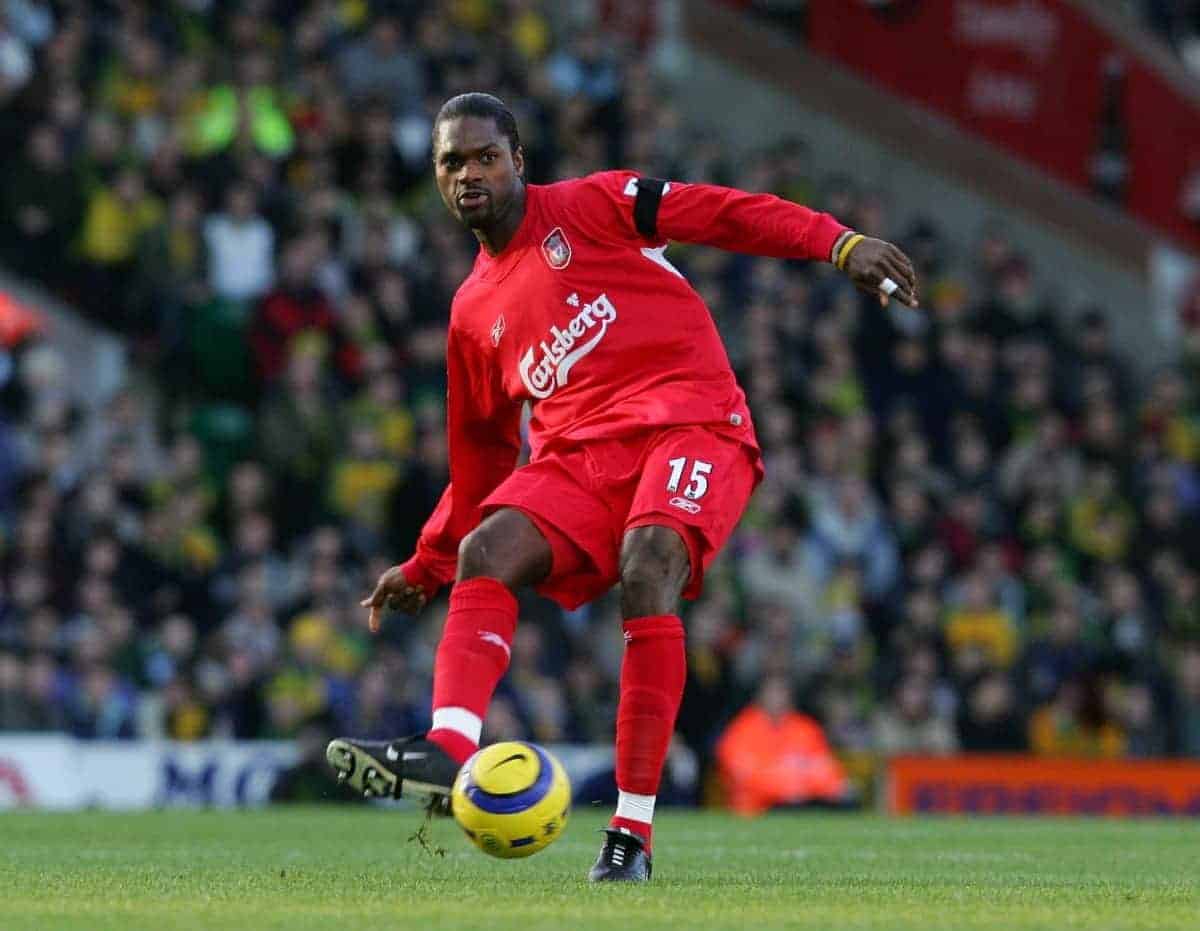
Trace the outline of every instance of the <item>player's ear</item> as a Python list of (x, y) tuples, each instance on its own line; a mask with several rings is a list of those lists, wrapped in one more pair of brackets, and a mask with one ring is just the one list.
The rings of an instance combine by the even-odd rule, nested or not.
[(513, 153), (513, 161), (515, 172), (524, 181), (525, 165), (523, 145), (518, 144)]

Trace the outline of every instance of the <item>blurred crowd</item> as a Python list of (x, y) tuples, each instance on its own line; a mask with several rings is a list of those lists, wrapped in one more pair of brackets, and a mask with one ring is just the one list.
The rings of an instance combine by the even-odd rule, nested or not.
[(1169, 44), (1193, 73), (1200, 72), (1200, 4), (1193, 0), (1120, 0), (1116, 7), (1136, 16), (1160, 38)]
[[(0, 120), (4, 157), (0, 253), (8, 270), (37, 281), (125, 340), (132, 359), (126, 387), (93, 411), (69, 398), (70, 360), (50, 336), (12, 347), (0, 367), (0, 730), (58, 730), (89, 738), (291, 737), (312, 726), (378, 739), (423, 729), (444, 597), (416, 621), (393, 616), (373, 640), (358, 603), (385, 567), (405, 558), (446, 481), (444, 347), (449, 298), (472, 264), (475, 242), (446, 216), (428, 174), (430, 117), (451, 93), (494, 88), (517, 112), (533, 182), (618, 166), (780, 194), (829, 211), (865, 233), (899, 240), (921, 269), (925, 308), (881, 310), (829, 268), (674, 246), (671, 255), (712, 308), (754, 410), (769, 474), (699, 601), (687, 608), (689, 671), (678, 739), (706, 767), (738, 710), (815, 719), (843, 761), (899, 752), (1009, 751), (1096, 756), (1200, 755), (1200, 312), (1173, 366), (1141, 378), (1113, 340), (1104, 311), (1050, 301), (1030, 257), (996, 224), (969, 244), (945, 238), (932, 215), (897, 228), (886, 193), (808, 161), (800, 139), (733, 161), (721, 139), (687, 127), (635, 45), (533, 0), (442, 0), (434, 2), (0, 2)], [(486, 724), (490, 737), (590, 742), (611, 740), (622, 639), (613, 598), (571, 613), (527, 596), (508, 674)]]

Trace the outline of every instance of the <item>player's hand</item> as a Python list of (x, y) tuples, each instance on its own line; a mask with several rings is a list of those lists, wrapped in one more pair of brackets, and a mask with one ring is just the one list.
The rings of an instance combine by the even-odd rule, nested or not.
[[(844, 272), (856, 286), (865, 291), (877, 295), (882, 306), (887, 306), (891, 296), (914, 308), (918, 306), (917, 280), (912, 262), (899, 248), (885, 241), (867, 237), (853, 249), (845, 262)], [(896, 288), (884, 283), (889, 280)]]
[(384, 608), (402, 611), (409, 614), (417, 614), (425, 606), (427, 599), (422, 586), (410, 586), (399, 566), (394, 566), (385, 571), (380, 577), (374, 590), (370, 596), (362, 600), (360, 605), (369, 609), (368, 624), (371, 633), (378, 633), (381, 626), (381, 615)]

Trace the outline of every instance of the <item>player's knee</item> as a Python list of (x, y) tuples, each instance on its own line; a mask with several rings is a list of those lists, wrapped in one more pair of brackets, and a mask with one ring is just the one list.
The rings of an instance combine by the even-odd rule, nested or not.
[(502, 577), (513, 560), (512, 552), (506, 552), (499, 535), (494, 528), (485, 525), (481, 525), (463, 537), (458, 552), (458, 575), (460, 580), (478, 577), (489, 577), (507, 581)]
[(627, 535), (621, 557), (622, 612), (626, 618), (672, 613), (676, 610), (679, 597), (690, 575), (690, 565), (687, 547), (677, 532), (667, 527), (636, 528)]
[(549, 570), (551, 556), (548, 545), (526, 517), (516, 511), (501, 511), (489, 518), (464, 537), (459, 546), (457, 579), (462, 580), (481, 577), (494, 578), (513, 589), (537, 583)]
[(458, 580), (484, 574), (488, 563), (488, 552), (490, 548), (487, 534), (478, 527), (466, 535), (460, 542), (458, 549)]

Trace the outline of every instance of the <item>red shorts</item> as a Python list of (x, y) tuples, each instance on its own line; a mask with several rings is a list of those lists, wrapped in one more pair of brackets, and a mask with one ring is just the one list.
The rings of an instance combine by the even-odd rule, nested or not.
[(485, 516), (505, 507), (516, 508), (528, 516), (551, 544), (553, 556), (551, 573), (536, 589), (569, 610), (600, 596), (619, 581), (620, 548), (625, 531), (639, 526), (658, 525), (674, 528), (687, 543), (692, 571), (683, 596), (693, 600), (701, 591), (704, 573), (735, 527), (763, 471), (756, 449), (701, 426), (685, 426), (621, 439), (593, 441), (547, 455), (515, 471), (481, 504)]

